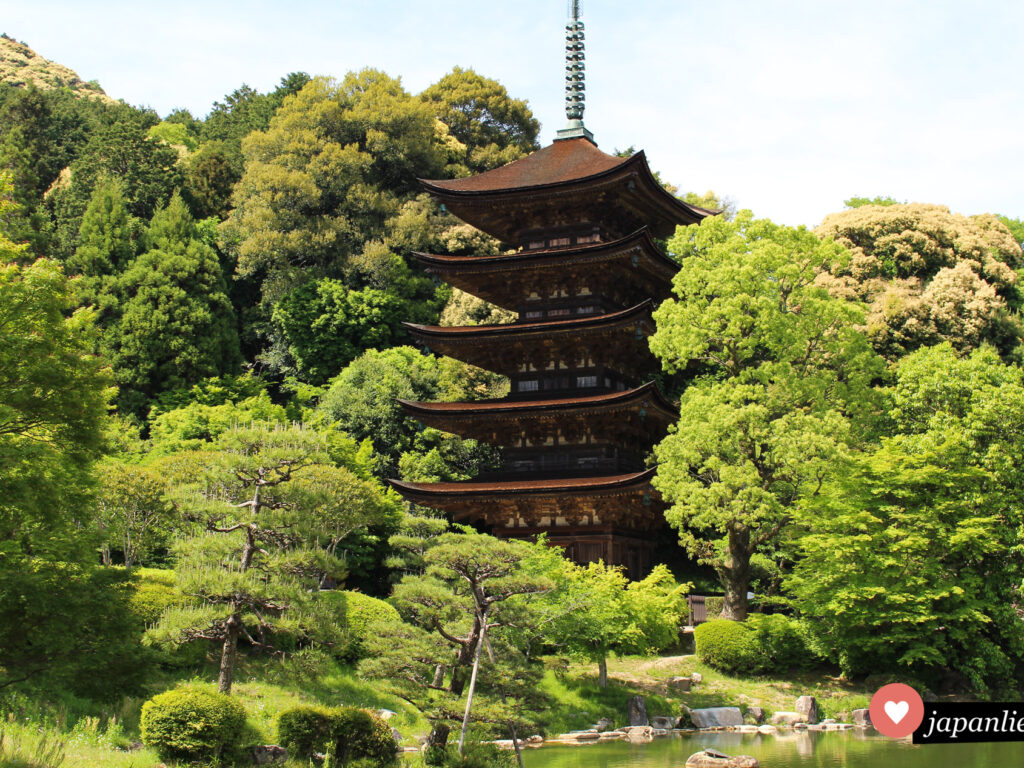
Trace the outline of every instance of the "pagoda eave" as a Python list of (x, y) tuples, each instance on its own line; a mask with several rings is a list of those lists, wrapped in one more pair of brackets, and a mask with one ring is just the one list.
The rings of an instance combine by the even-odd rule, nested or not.
[(647, 227), (622, 238), (601, 243), (554, 250), (519, 251), (515, 253), (481, 257), (451, 256), (414, 252), (414, 256), (427, 272), (471, 294), (508, 309), (516, 310), (531, 291), (538, 292), (545, 286), (556, 285), (568, 277), (581, 278), (597, 286), (603, 282), (608, 270), (621, 263), (625, 269), (615, 270), (618, 280), (633, 283), (640, 292), (660, 301), (671, 296), (671, 280), (680, 268), (678, 264), (665, 256), (654, 242)]
[(656, 369), (656, 362), (645, 345), (636, 343), (653, 334), (652, 301), (648, 300), (620, 312), (582, 316), (570, 319), (500, 325), (444, 327), (402, 323), (410, 334), (432, 353), (443, 354), (491, 371), (511, 376), (521, 371), (523, 361), (540, 371), (561, 361), (588, 356), (597, 357), (604, 352), (613, 354), (637, 374), (647, 373)]
[(597, 331), (607, 328), (618, 328), (642, 323), (650, 325), (650, 314), (654, 306), (654, 301), (647, 300), (622, 311), (596, 315), (588, 315), (562, 320), (549, 320), (537, 322), (519, 322), (501, 325), (461, 326), (433, 326), (403, 322), (403, 326), (411, 332), (425, 339), (474, 342), (482, 340), (503, 340), (536, 336), (546, 338), (561, 334), (577, 336), (582, 333)]
[(655, 382), (651, 382), (626, 391), (583, 396), (554, 398), (543, 400), (508, 399), (468, 402), (419, 402), (404, 400), (398, 401), (408, 415), (426, 425), (451, 433), (499, 445), (512, 444), (523, 432), (530, 436), (554, 434), (561, 430), (561, 435), (581, 435), (588, 432), (597, 439), (607, 441), (621, 434), (640, 434), (654, 442), (661, 439), (678, 416), (677, 410), (660, 392)]
[(446, 483), (413, 483), (392, 479), (388, 481), (404, 498), (413, 503), (445, 511), (458, 521), (510, 528), (542, 527), (552, 533), (565, 526), (590, 526), (613, 525), (636, 530), (655, 530), (663, 525), (663, 501), (649, 483), (656, 470), (652, 468), (641, 472), (612, 476), (560, 479)]

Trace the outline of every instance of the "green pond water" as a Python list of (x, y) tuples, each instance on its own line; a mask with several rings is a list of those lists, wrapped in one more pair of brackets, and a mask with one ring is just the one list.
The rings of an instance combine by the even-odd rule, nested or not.
[(632, 744), (620, 741), (578, 746), (553, 745), (523, 751), (525, 768), (682, 768), (690, 755), (709, 746), (730, 755), (746, 754), (758, 758), (762, 768), (943, 768), (1004, 768), (1024, 766), (1024, 742), (984, 743), (916, 746), (906, 741), (889, 739), (874, 732), (843, 731), (839, 732), (799, 732), (774, 735), (728, 733), (724, 732), (677, 735), (659, 738), (647, 744)]

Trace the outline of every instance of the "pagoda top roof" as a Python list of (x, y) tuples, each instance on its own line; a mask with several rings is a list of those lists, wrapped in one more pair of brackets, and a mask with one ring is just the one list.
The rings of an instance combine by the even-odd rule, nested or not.
[[(450, 207), (456, 216), (506, 242), (517, 242), (526, 230), (542, 226), (549, 208), (556, 199), (559, 206), (576, 205), (586, 210), (607, 216), (610, 210), (627, 208), (629, 232), (639, 224), (649, 224), (659, 236), (668, 236), (676, 225), (695, 223), (716, 212), (685, 203), (668, 192), (651, 172), (643, 150), (627, 158), (605, 154), (586, 138), (561, 139), (513, 163), (469, 177), (445, 180), (419, 180), (426, 190)], [(506, 202), (518, 201), (534, 211), (534, 216), (524, 216), (524, 211), (508, 211), (502, 214), (487, 209), (499, 200)], [(600, 194), (612, 195), (595, 209), (593, 197)], [(567, 199), (585, 192), (589, 193), (571, 204)]]
[(556, 492), (560, 494), (595, 492), (623, 489), (646, 485), (656, 473), (655, 467), (640, 472), (610, 476), (566, 478), (480, 482), (469, 481), (465, 482), (416, 483), (392, 479), (387, 481), (401, 493), (420, 497), (451, 497), (489, 495), (529, 495)]
[(448, 180), (419, 180), (427, 189), (459, 194), (483, 193), (542, 187), (554, 185), (574, 183), (601, 176), (628, 163), (645, 162), (642, 151), (630, 157), (619, 157), (606, 154), (584, 137), (557, 141), (525, 157), (498, 168), (468, 177)]
[(650, 396), (655, 404), (668, 416), (673, 418), (678, 415), (674, 406), (662, 395), (655, 382), (649, 382), (638, 387), (618, 392), (572, 397), (527, 400), (506, 398), (491, 400), (460, 402), (430, 402), (397, 400), (403, 407), (414, 413), (435, 414), (484, 414), (497, 415), (501, 413), (513, 413), (581, 408), (603, 406), (615, 406), (632, 402)]

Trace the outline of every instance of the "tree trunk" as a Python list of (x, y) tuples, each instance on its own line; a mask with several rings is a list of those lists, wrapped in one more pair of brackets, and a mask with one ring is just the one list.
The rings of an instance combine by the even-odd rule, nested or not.
[(112, 563), (110, 549), (108, 544), (103, 544), (101, 551), (101, 556), (102, 562), (105, 567), (110, 567)]
[[(510, 732), (512, 737), (515, 752), (519, 768), (525, 768), (516, 728), (513, 723), (509, 723)], [(504, 699), (504, 693), (503, 695), (503, 701)]]
[(134, 559), (134, 555), (131, 537), (129, 532), (126, 531), (123, 542), (125, 566), (126, 572), (130, 572)]
[(223, 643), (218, 682), (218, 689), (220, 693), (229, 694), (231, 690), (237, 651), (237, 644), (241, 626), (240, 617), (236, 614), (232, 614), (227, 621), (225, 638)]
[(607, 657), (603, 654), (598, 661), (599, 669), (599, 686), (602, 688), (606, 688), (608, 683)]
[(449, 725), (438, 722), (433, 725), (427, 739), (426, 746), (433, 748), (442, 748), (446, 747), (448, 738), (451, 730)]
[(748, 614), (748, 604), (747, 595), (751, 578), (750, 565), (750, 530), (745, 526), (738, 526), (730, 529), (728, 536), (728, 554), (720, 573), (723, 583), (725, 594), (721, 618), (744, 622)]
[(472, 669), (467, 697), (467, 701), (458, 744), (458, 751), (459, 755), (463, 755), (463, 748), (468, 725), (478, 672), (481, 651), (485, 641), (487, 615), (486, 608), (480, 616), (480, 630), (477, 639)]

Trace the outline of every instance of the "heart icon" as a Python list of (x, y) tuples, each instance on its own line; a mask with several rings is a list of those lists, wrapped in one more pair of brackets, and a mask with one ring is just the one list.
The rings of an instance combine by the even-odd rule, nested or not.
[(898, 724), (907, 714), (910, 707), (908, 702), (903, 700), (897, 702), (892, 700), (884, 702), (884, 710), (887, 716), (891, 719), (893, 723)]
[(922, 723), (924, 716), (924, 704), (919, 694), (911, 687), (902, 683), (891, 683), (881, 687), (871, 698), (869, 709), (872, 724), (883, 735), (892, 738), (903, 739), (911, 736)]

